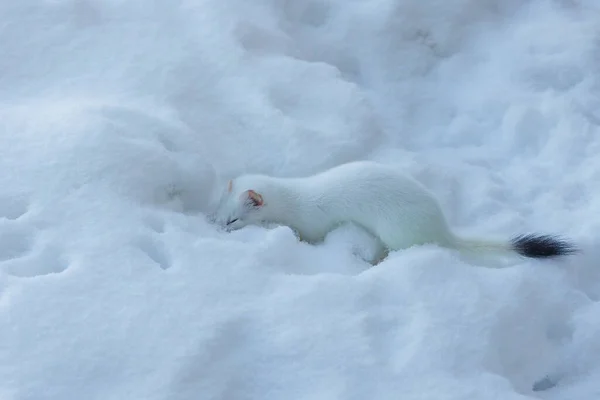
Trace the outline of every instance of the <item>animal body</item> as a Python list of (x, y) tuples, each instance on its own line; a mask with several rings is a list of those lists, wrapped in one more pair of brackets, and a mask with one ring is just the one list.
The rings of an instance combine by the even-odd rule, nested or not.
[(290, 227), (306, 242), (313, 243), (322, 241), (329, 232), (344, 223), (353, 223), (376, 237), (387, 251), (404, 249), (416, 245), (431, 243), (469, 253), (511, 253), (534, 258), (544, 258), (561, 256), (577, 252), (575, 246), (560, 238), (548, 235), (529, 234), (517, 236), (505, 241), (466, 238), (453, 233), (436, 198), (422, 184), (386, 165), (368, 161), (359, 161), (341, 165), (312, 176), (296, 178), (282, 178), (255, 174), (243, 175), (229, 181), (223, 193), (215, 215), (217, 221), (229, 231), (239, 229), (247, 225), (273, 223)]

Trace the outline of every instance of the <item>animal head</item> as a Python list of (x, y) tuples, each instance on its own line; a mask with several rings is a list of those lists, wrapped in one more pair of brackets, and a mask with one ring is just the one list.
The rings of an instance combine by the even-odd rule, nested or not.
[(236, 230), (248, 225), (260, 223), (264, 219), (266, 203), (262, 193), (244, 184), (242, 179), (234, 181), (232, 180), (228, 181), (227, 185), (221, 197), (216, 214), (217, 221), (229, 231)]

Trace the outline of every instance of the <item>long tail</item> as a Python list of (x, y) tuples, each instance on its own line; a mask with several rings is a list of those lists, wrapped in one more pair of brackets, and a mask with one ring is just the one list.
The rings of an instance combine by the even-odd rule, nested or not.
[(515, 253), (525, 257), (534, 258), (551, 258), (565, 256), (577, 253), (579, 249), (569, 241), (558, 236), (534, 234), (517, 235), (508, 241), (499, 241), (468, 239), (457, 237), (454, 238), (454, 245), (458, 250), (473, 253), (502, 253), (506, 254)]

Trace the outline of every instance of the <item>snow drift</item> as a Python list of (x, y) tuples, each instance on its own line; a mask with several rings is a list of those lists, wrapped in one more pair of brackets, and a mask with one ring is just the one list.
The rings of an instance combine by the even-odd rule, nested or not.
[[(600, 273), (597, 267), (600, 200), (600, 71), (600, 9), (594, 1), (408, 0), (180, 1), (26, 0), (0, 3), (0, 186), (0, 396), (4, 399), (366, 399), (525, 399), (596, 399), (600, 393)], [(248, 228), (227, 235), (206, 219), (223, 180), (245, 171), (296, 177), (359, 158), (393, 164), (418, 178), (438, 195), (454, 228), (478, 234), (506, 237), (528, 231), (558, 233), (574, 239), (585, 253), (561, 262), (525, 260), (502, 270), (467, 263), (452, 252), (429, 245), (397, 252), (372, 269), (352, 253), (369, 250), (369, 237), (350, 228), (333, 232), (321, 246), (299, 243), (288, 228)]]

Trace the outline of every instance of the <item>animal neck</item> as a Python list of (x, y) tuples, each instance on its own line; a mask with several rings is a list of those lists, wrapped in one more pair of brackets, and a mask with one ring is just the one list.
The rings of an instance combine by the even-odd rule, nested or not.
[(270, 178), (265, 184), (263, 190), (269, 211), (267, 215), (268, 222), (280, 223), (292, 225), (306, 214), (306, 210), (310, 205), (302, 187), (302, 183), (300, 179), (292, 179)]

